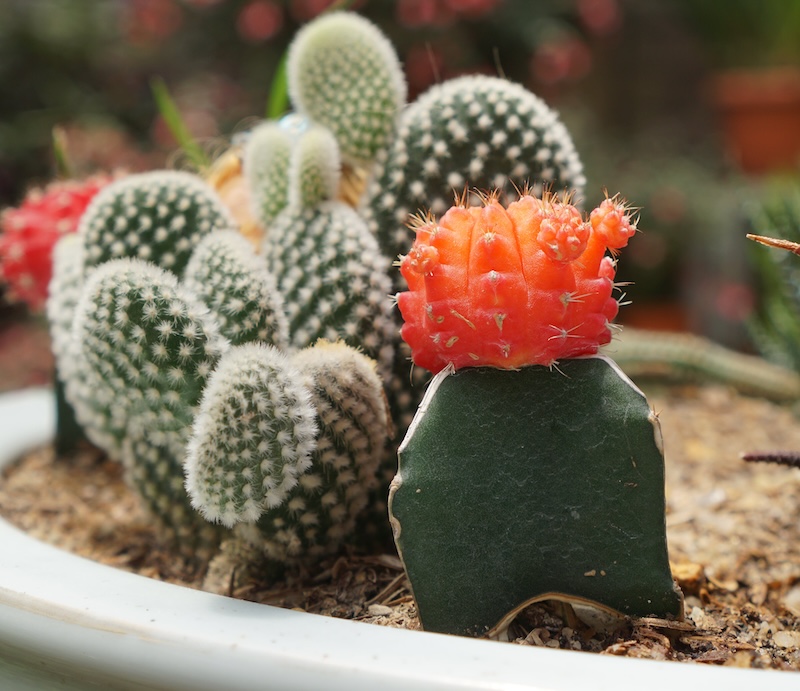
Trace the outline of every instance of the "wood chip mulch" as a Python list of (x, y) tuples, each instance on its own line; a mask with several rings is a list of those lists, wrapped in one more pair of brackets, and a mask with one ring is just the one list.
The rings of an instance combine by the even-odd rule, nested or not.
[[(649, 399), (660, 418), (665, 441), (668, 539), (673, 572), (685, 595), (685, 621), (679, 622), (652, 619), (623, 620), (604, 630), (593, 629), (560, 603), (544, 603), (527, 608), (511, 625), (506, 636), (512, 643), (583, 650), (603, 654), (800, 671), (800, 470), (770, 464), (744, 463), (741, 452), (769, 450), (800, 450), (800, 422), (789, 408), (719, 387), (685, 387), (649, 390)], [(38, 538), (107, 564), (156, 578), (258, 602), (383, 625), (419, 629), (413, 600), (399, 560), (395, 554), (367, 554), (351, 551), (324, 561), (314, 573), (288, 573), (280, 582), (266, 583), (225, 563), (224, 555), (205, 576), (160, 545), (145, 515), (125, 485), (120, 467), (90, 448), (70, 459), (54, 459), (51, 447), (32, 452), (0, 477), (0, 515)]]

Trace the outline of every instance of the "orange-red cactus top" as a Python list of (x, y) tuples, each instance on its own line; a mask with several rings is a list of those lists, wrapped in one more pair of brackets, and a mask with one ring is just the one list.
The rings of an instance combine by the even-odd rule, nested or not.
[(413, 247), (401, 261), (401, 272), (410, 287), (397, 298), (405, 322), (401, 335), (410, 346), (414, 363), (436, 373), (452, 362), (453, 367), (486, 366), (511, 369), (533, 364), (551, 365), (559, 359), (594, 353), (611, 338), (609, 323), (617, 314), (618, 302), (611, 296), (616, 265), (607, 253), (625, 246), (636, 230), (626, 205), (617, 198), (606, 199), (585, 219), (574, 206), (548, 195), (541, 199), (526, 194), (505, 208), (491, 196), (481, 207), (454, 206), (438, 221), (429, 218), (419, 222)]

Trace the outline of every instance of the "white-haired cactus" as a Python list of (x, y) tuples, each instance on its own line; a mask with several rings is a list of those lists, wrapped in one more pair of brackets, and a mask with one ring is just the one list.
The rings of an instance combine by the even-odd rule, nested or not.
[(585, 183), (582, 166), (569, 134), (556, 113), (537, 97), (520, 85), (489, 76), (465, 76), (433, 87), (403, 111), (394, 143), (378, 158), (378, 169), (368, 187), (363, 211), (384, 252), (392, 258), (404, 252), (414, 239), (406, 225), (411, 216), (423, 209), (442, 214), (452, 204), (454, 196), (468, 189), (498, 190), (513, 198), (517, 190), (528, 187), (537, 195), (544, 185), (556, 193), (566, 189), (581, 194)]
[(331, 131), (319, 125), (310, 125), (307, 131), (298, 139), (290, 160), (290, 167), (288, 171), (289, 188), (288, 193), (288, 205), (295, 208), (313, 208), (325, 201), (335, 199), (339, 188), (340, 176), (340, 152), (335, 138)]
[(126, 257), (147, 260), (180, 276), (194, 248), (203, 237), (216, 229), (235, 228), (235, 221), (214, 190), (200, 178), (190, 173), (174, 171), (154, 171), (125, 177), (107, 186), (93, 200), (82, 217), (78, 230), (85, 246), (85, 265), (87, 270), (110, 260)]
[(207, 538), (208, 527), (195, 517), (182, 486), (183, 454), (193, 416), (208, 376), (229, 344), (206, 308), (181, 286), (173, 274), (141, 260), (122, 259), (104, 263), (89, 276), (76, 310), (72, 349), (76, 359), (75, 372), (67, 381), (67, 394), (89, 439), (126, 465), (135, 486), (151, 510), (186, 543), (192, 535)]
[[(361, 217), (346, 203), (308, 193), (311, 188), (327, 195), (336, 189), (338, 180), (338, 158), (332, 154), (324, 159), (319, 153), (330, 153), (332, 142), (320, 128), (312, 128), (296, 143), (290, 165), (290, 199), (313, 202), (312, 206), (290, 205), (275, 218), (262, 247), (268, 269), (275, 276), (284, 299), (289, 319), (291, 342), (297, 349), (312, 344), (319, 338), (335, 341), (340, 339), (352, 346), (363, 348), (366, 354), (376, 359), (382, 372), (388, 372), (392, 362), (396, 337), (390, 297), (389, 261), (380, 251), (375, 237), (370, 233)], [(322, 148), (312, 148), (306, 143), (326, 142)]]
[(317, 429), (308, 391), (302, 384), (300, 372), (274, 347), (253, 343), (232, 348), (209, 379), (196, 419), (185, 462), (186, 486), (195, 507), (208, 520), (230, 527), (240, 522), (255, 522), (264, 513), (281, 505), (302, 474), (310, 467)]
[(344, 160), (352, 164), (361, 165), (370, 164), (379, 151), (387, 147), (393, 135), (396, 121), (406, 97), (406, 86), (396, 52), (385, 36), (369, 21), (355, 14), (340, 12), (322, 16), (307, 25), (297, 34), (290, 48), (287, 65), (289, 94), (296, 111), (329, 128), (338, 141)]
[(242, 168), (249, 188), (253, 214), (264, 227), (268, 228), (275, 216), (286, 206), (288, 197), (288, 174), (289, 160), (294, 138), (288, 129), (277, 122), (267, 121), (256, 126), (248, 133), (243, 150)]
[(187, 457), (187, 486), (195, 506), (210, 520), (236, 526), (236, 537), (271, 561), (286, 563), (316, 558), (337, 549), (352, 532), (356, 518), (367, 504), (368, 492), (375, 483), (375, 472), (383, 453), (389, 422), (381, 384), (372, 361), (345, 344), (320, 343), (288, 359), (270, 347), (251, 345), (231, 349), (212, 376), (201, 403)]
[(255, 255), (251, 243), (237, 231), (216, 231), (203, 239), (193, 253), (184, 273), (184, 284), (216, 315), (222, 334), (235, 345), (255, 341), (269, 343), (284, 349), (288, 344), (288, 324), (284, 310), (283, 300), (277, 289), (275, 279), (267, 270), (262, 259)]

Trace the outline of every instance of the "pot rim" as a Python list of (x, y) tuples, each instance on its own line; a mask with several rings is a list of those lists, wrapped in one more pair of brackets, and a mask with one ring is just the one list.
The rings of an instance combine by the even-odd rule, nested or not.
[[(775, 691), (797, 687), (795, 674), (772, 671), (737, 669), (625, 658), (501, 643), (371, 625), (242, 601), (153, 580), (85, 559), (34, 539), (0, 518), (0, 543), (4, 548), (0, 566), (0, 684), (4, 689), (33, 689), (57, 682), (60, 689), (85, 689), (96, 684), (115, 689), (251, 690), (255, 688), (356, 690), (439, 691), (446, 689), (543, 689), (567, 691), (583, 688), (614, 688), (620, 691), (675, 689), (677, 685), (748, 690), (766, 683)], [(54, 432), (55, 406), (51, 392), (43, 388), (0, 395), (0, 470), (29, 448), (48, 443)]]

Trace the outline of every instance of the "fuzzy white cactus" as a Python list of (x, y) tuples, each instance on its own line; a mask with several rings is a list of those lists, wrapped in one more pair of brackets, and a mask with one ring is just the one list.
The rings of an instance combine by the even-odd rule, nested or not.
[(243, 150), (243, 172), (247, 180), (252, 204), (252, 213), (264, 227), (268, 228), (275, 216), (286, 206), (288, 198), (288, 172), (290, 155), (294, 138), (289, 128), (273, 121), (259, 123), (248, 135)]
[(255, 255), (251, 243), (239, 233), (234, 231), (216, 231), (205, 237), (194, 251), (186, 268), (183, 283), (216, 315), (222, 334), (235, 345), (252, 341), (259, 341), (284, 348), (289, 344), (288, 325), (282, 297), (278, 291), (275, 279), (268, 271), (262, 258)]
[(356, 519), (367, 506), (370, 491), (376, 484), (376, 470), (384, 452), (390, 424), (386, 404), (374, 362), (344, 344), (322, 342), (287, 359), (272, 348), (253, 345), (234, 348), (223, 359), (209, 382), (195, 423), (186, 463), (187, 487), (196, 508), (209, 520), (236, 527), (237, 538), (255, 551), (270, 560), (282, 562), (311, 560), (334, 551), (352, 533)]
[(298, 477), (310, 467), (317, 429), (309, 392), (303, 385), (301, 374), (288, 358), (273, 347), (260, 344), (248, 344), (230, 349), (208, 382), (195, 422), (185, 461), (186, 485), (194, 506), (206, 519), (230, 527), (239, 522), (254, 523), (263, 513), (280, 505), (298, 481)]
[(344, 161), (362, 166), (370, 163), (379, 151), (388, 145), (393, 135), (396, 121), (405, 102), (407, 89), (396, 52), (382, 32), (369, 21), (355, 14), (343, 12), (336, 12), (322, 16), (306, 25), (293, 40), (288, 56), (287, 71), (290, 97), (297, 111), (331, 130), (339, 143)]

